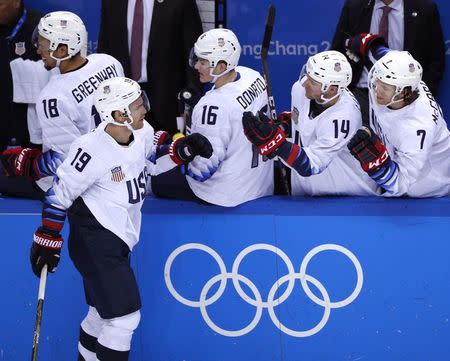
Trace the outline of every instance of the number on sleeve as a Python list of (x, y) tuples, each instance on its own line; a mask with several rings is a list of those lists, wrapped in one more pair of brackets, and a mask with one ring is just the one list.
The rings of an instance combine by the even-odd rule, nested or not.
[[(345, 134), (344, 139), (348, 137), (350, 129), (350, 124), (349, 120), (347, 120), (343, 119), (341, 124), (340, 131), (341, 133)], [(338, 138), (339, 134), (339, 121), (336, 119), (333, 120), (335, 133), (334, 135), (336, 139)]]
[(87, 153), (86, 152), (82, 152), (82, 148), (78, 148), (78, 150), (74, 158), (70, 164), (74, 166), (77, 171), (82, 172), (92, 157)]
[(219, 107), (211, 105), (208, 110), (208, 105), (204, 105), (203, 107), (202, 116), (202, 124), (205, 124), (212, 125), (216, 124), (217, 119), (217, 115), (214, 111), (218, 110), (220, 108)]
[(59, 116), (59, 112), (57, 106), (57, 99), (53, 98), (51, 99), (43, 99), (43, 105), (44, 111), (46, 118), (50, 118), (57, 117)]
[(421, 130), (417, 130), (417, 136), (421, 136), (420, 145), (420, 149), (423, 149), (424, 141), (425, 140), (426, 132), (425, 130), (419, 129)]

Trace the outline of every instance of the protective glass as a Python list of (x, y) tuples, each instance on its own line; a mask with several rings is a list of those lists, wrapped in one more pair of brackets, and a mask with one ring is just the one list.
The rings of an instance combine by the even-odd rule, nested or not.
[(194, 69), (196, 63), (198, 59), (198, 58), (195, 53), (194, 48), (193, 46), (190, 51), (189, 58), (189, 66)]

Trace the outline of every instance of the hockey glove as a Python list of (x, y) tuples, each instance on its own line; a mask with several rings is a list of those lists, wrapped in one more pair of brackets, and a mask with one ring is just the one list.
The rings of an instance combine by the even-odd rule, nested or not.
[(46, 227), (39, 227), (34, 234), (33, 241), (30, 251), (30, 260), (33, 273), (40, 278), (41, 270), (46, 263), (48, 267), (48, 272), (55, 272), (60, 259), (60, 256), (63, 240), (59, 232), (56, 232)]
[(153, 144), (156, 146), (166, 145), (170, 145), (172, 141), (172, 138), (168, 132), (164, 131), (157, 131), (154, 135)]
[[(368, 52), (375, 49), (376, 47), (381, 46), (388, 47), (383, 37), (377, 34), (367, 33), (361, 33), (345, 40), (344, 47), (351, 51), (355, 55), (363, 58), (368, 56)], [(352, 59), (350, 55), (351, 60), (357, 61), (356, 59)]]
[(171, 158), (176, 164), (180, 165), (191, 161), (198, 155), (205, 158), (210, 158), (213, 152), (212, 146), (208, 139), (202, 135), (198, 133), (194, 133), (185, 137), (181, 137), (177, 139), (170, 145), (169, 152)]
[(291, 133), (291, 112), (287, 111), (286, 111), (279, 114), (276, 121), (273, 120), (266, 116), (264, 113), (260, 112), (260, 120), (271, 125), (275, 124), (276, 125), (280, 127), (284, 132), (287, 138), (288, 137), (289, 137)]
[(386, 148), (377, 135), (373, 131), (366, 127), (361, 127), (351, 139), (347, 145), (350, 152), (360, 163), (363, 170), (371, 175), (384, 164), (390, 161), (390, 157)]
[(288, 136), (288, 139), (291, 135), (291, 127), (292, 129), (291, 122), (291, 112), (289, 111), (285, 111), (281, 113), (278, 116), (277, 122), (284, 132), (287, 138)]
[(27, 178), (33, 180), (37, 180), (47, 176), (51, 176), (55, 175), (57, 169), (63, 161), (61, 154), (58, 153), (52, 150), (42, 153), (39, 149), (29, 148), (18, 148), (5, 151), (2, 156), (4, 160), (6, 156), (7, 161), (10, 165), (12, 167), (13, 175)]
[(286, 140), (285, 134), (279, 126), (272, 122), (268, 121), (267, 116), (260, 112), (256, 116), (251, 112), (244, 112), (242, 118), (244, 133), (248, 140), (257, 147), (260, 154), (271, 159), (275, 157), (279, 148)]
[(14, 170), (15, 168), (15, 162), (18, 156), (21, 152), (24, 149), (21, 147), (15, 147), (17, 148), (6, 149), (1, 155), (2, 171), (5, 176), (14, 176), (15, 174)]

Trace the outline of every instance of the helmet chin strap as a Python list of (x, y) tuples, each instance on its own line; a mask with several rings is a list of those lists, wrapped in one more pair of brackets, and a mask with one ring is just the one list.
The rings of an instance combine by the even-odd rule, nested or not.
[(215, 67), (214, 68), (210, 68), (210, 76), (212, 76), (212, 81), (211, 79), (210, 83), (215, 84), (218, 78), (228, 73), (234, 69), (228, 69), (228, 68), (220, 74), (213, 74)]
[(56, 60), (56, 64), (55, 66), (59, 68), (62, 61), (69, 59), (73, 56), (69, 55), (65, 56), (67, 57), (61, 58), (57, 58), (53, 56), (54, 51), (53, 50), (50, 54), (50, 57), (55, 60)]
[(401, 90), (400, 92), (395, 91), (397, 92), (392, 96), (391, 101), (387, 104), (384, 106), (389, 107), (392, 105), (403, 101), (403, 99), (394, 100), (395, 97), (401, 94)]
[(329, 98), (325, 98), (323, 92), (321, 93), (320, 100), (316, 100), (316, 104), (317, 103), (321, 105), (324, 105), (335, 99), (339, 96), (340, 96), (342, 92), (342, 88), (340, 88), (335, 95)]
[(128, 121), (120, 122), (118, 122), (114, 119), (113, 119), (109, 122), (115, 125), (128, 128), (129, 130), (133, 132), (134, 130), (131, 125), (134, 121), (133, 117), (132, 116), (129, 111), (126, 111), (126, 112), (124, 115), (125, 118), (128, 118)]

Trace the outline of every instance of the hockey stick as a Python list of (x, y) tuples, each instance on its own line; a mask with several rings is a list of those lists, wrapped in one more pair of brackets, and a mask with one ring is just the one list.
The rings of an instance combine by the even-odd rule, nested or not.
[(45, 291), (47, 276), (47, 265), (44, 265), (41, 272), (39, 287), (38, 296), (38, 301), (36, 315), (36, 319), (34, 331), (32, 350), (32, 354), (31, 361), (37, 361), (38, 353), (38, 347), (41, 327), (42, 315), (44, 301)]
[[(268, 65), (267, 61), (269, 48), (272, 36), (272, 34), (275, 18), (275, 7), (272, 3), (268, 9), (268, 13), (266, 22), (265, 27), (264, 35), (261, 48), (261, 56), (263, 71), (266, 83), (266, 89), (268, 97), (268, 103), (270, 114), (271, 119), (275, 121), (277, 120), (277, 116), (276, 111), (272, 88)], [(278, 163), (281, 175), (282, 191), (284, 195), (290, 195), (286, 169), (279, 159)]]

